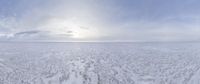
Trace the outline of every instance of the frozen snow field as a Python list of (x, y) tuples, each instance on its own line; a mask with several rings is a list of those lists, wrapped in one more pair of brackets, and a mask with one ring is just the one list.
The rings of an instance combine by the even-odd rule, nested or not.
[(164, 42), (166, 43), (0, 43), (0, 84), (200, 84), (200, 43), (182, 43), (178, 42), (170, 43)]

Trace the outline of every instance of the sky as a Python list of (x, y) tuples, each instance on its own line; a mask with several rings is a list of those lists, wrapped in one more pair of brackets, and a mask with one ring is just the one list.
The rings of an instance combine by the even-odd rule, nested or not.
[(140, 42), (163, 41), (200, 41), (200, 0), (0, 0), (0, 41), (62, 41), (66, 42), (71, 41), (126, 41)]

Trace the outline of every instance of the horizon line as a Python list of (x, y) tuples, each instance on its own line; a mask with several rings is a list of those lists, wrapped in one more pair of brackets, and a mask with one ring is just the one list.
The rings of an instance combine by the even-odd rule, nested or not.
[(191, 43), (196, 42), (194, 43), (199, 42), (200, 42), (200, 41), (0, 41), (0, 43), (175, 43), (173, 42), (177, 43), (182, 42), (187, 42), (185, 43), (189, 42), (193, 42)]

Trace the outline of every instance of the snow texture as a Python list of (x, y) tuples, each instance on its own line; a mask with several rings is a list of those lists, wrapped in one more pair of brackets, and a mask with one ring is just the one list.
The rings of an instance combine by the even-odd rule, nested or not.
[(0, 84), (200, 84), (200, 44), (196, 43), (0, 43)]

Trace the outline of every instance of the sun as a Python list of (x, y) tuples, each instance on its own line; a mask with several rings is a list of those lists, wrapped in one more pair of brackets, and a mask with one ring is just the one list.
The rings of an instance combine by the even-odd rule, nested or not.
[(76, 24), (73, 24), (73, 26), (71, 26), (72, 35), (71, 38), (78, 39), (87, 39), (94, 38), (98, 36), (97, 30), (90, 28), (83, 27)]
[(88, 34), (82, 30), (78, 29), (79, 30), (73, 30), (72, 36), (71, 37), (76, 39), (80, 39), (89, 38), (89, 36), (85, 34)]
[(64, 38), (69, 39), (69, 38), (79, 40), (88, 40), (95, 39), (99, 37), (99, 32), (98, 28), (97, 28), (92, 25), (84, 23), (71, 21), (70, 20), (60, 19), (56, 19), (58, 18), (54, 19), (53, 19), (48, 22), (44, 27), (45, 27), (47, 31), (50, 31), (52, 36), (55, 35), (55, 36), (58, 35), (67, 35), (65, 36), (64, 37)]

